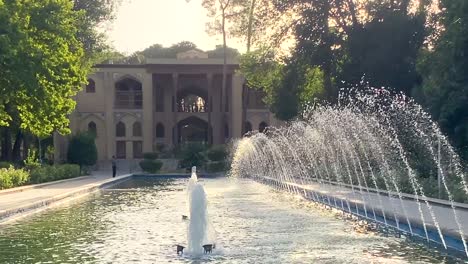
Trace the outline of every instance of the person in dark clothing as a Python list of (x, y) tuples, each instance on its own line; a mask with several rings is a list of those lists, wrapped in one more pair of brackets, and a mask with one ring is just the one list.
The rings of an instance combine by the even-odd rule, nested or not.
[(112, 162), (111, 160), (112, 164), (112, 172), (114, 178), (116, 175), (116, 161), (115, 156), (112, 156)]

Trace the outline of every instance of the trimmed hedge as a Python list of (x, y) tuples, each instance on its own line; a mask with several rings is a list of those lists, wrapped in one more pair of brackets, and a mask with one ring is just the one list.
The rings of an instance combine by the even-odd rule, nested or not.
[(190, 143), (187, 143), (180, 147), (180, 157), (181, 159), (179, 164), (181, 168), (185, 168), (189, 169), (193, 167), (194, 166), (201, 167), (205, 164), (206, 160), (204, 153), (208, 147), (204, 144), (194, 142)]
[(145, 153), (143, 154), (143, 158), (149, 160), (156, 160), (158, 157), (158, 153), (154, 152), (148, 152), (150, 153)]
[(62, 164), (64, 165), (45, 166), (34, 169), (30, 171), (30, 183), (41, 183), (59, 180), (73, 178), (80, 176), (80, 169), (79, 165), (73, 164)]
[(16, 169), (12, 166), (8, 167), (10, 168), (4, 168), (0, 169), (0, 189), (5, 189), (20, 186), (29, 181), (29, 176), (28, 172), (22, 169)]
[(159, 172), (163, 164), (163, 162), (158, 160), (154, 160), (146, 159), (142, 161), (139, 164), (143, 171), (150, 173), (155, 173)]
[(212, 147), (206, 151), (206, 155), (209, 160), (212, 161), (222, 161), (226, 159), (227, 153), (227, 152), (224, 145), (217, 145)]

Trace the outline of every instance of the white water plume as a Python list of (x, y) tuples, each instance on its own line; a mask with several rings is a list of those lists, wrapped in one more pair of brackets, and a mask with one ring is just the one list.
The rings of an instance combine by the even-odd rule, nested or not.
[[(323, 193), (335, 193), (334, 197), (327, 196), (327, 202), (341, 208), (361, 212), (367, 219), (377, 219), (378, 215), (383, 216), (383, 221), (386, 225), (388, 220), (395, 221), (398, 228), (403, 223), (409, 226), (409, 232), (413, 233), (413, 223), (410, 218), (420, 218), (417, 222), (421, 223), (427, 240), (431, 239), (428, 229), (434, 227), (442, 245), (448, 248), (440, 224), (440, 216), (436, 215), (429, 196), (448, 200), (452, 207), (451, 214), (454, 222), (451, 228), (456, 230), (468, 256), (468, 252), (465, 240), (465, 232), (454, 202), (468, 202), (468, 188), (460, 159), (438, 127), (417, 103), (401, 94), (394, 94), (384, 89), (354, 90), (349, 94), (341, 93), (338, 107), (323, 106), (304, 111), (302, 118), (282, 128), (270, 128), (264, 133), (252, 133), (234, 144), (231, 175), (239, 177), (249, 177), (274, 184), (283, 189), (300, 194), (307, 195), (302, 187), (315, 188)], [(403, 198), (411, 194), (415, 201), (411, 217)]]
[(196, 167), (193, 167), (191, 177), (189, 180), (187, 187), (189, 210), (189, 221), (187, 235), (188, 246), (187, 249), (187, 253), (192, 256), (201, 256), (204, 252), (203, 246), (208, 244), (215, 245), (215, 234), (214, 229), (209, 219), (207, 208), (207, 197), (203, 185), (199, 182), (196, 173)]

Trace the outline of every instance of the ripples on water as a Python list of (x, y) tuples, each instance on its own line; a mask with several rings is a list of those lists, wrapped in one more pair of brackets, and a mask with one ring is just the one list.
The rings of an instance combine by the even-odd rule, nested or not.
[(210, 255), (198, 260), (194, 260), (175, 255), (175, 244), (186, 244), (186, 222), (180, 217), (187, 213), (185, 186), (187, 180), (153, 180), (141, 178), (129, 181), (114, 187), (119, 190), (105, 190), (86, 198), (0, 228), (0, 263), (206, 263), (390, 263), (462, 263), (460, 259), (445, 257), (433, 249), (428, 249), (421, 245), (406, 242), (402, 239), (383, 237), (378, 234), (362, 234), (354, 231), (351, 224), (336, 218), (331, 212), (320, 209), (311, 203), (289, 195), (275, 192), (268, 187), (246, 180), (216, 179), (202, 180), (208, 196), (210, 217), (215, 227), (222, 254)]

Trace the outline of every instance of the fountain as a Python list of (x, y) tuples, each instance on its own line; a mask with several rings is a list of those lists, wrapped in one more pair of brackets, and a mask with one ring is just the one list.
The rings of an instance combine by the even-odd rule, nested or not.
[[(203, 185), (199, 183), (196, 173), (196, 169), (195, 165), (192, 169), (191, 177), (189, 180), (187, 187), (189, 210), (189, 220), (187, 237), (188, 241), (187, 253), (193, 256), (199, 256), (204, 253), (211, 253), (211, 249), (215, 243), (214, 236), (214, 231), (208, 217), (207, 206), (207, 200), (205, 191)], [(207, 248), (210, 249), (208, 252)]]
[(352, 89), (347, 93), (341, 92), (338, 106), (319, 106), (306, 109), (301, 118), (285, 127), (276, 129), (270, 128), (264, 133), (252, 133), (234, 144), (231, 175), (238, 177), (249, 177), (277, 188), (301, 195), (309, 199), (343, 211), (358, 217), (398, 231), (412, 237), (420, 237), (427, 241), (439, 244), (446, 249), (453, 249), (463, 252), (468, 256), (465, 234), (468, 234), (468, 214), (459, 208), (468, 208), (468, 188), (459, 157), (438, 127), (417, 103), (401, 94), (395, 94), (383, 89)]

